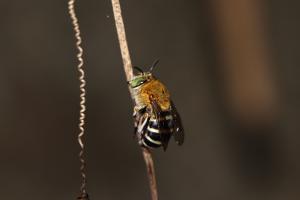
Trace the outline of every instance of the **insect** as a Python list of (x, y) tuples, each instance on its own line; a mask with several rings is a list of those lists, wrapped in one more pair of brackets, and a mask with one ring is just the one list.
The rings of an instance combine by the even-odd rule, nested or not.
[(154, 148), (163, 147), (164, 151), (166, 150), (171, 136), (173, 136), (178, 145), (182, 145), (184, 141), (184, 132), (180, 117), (170, 97), (170, 95), (166, 87), (157, 79), (152, 75), (152, 71), (157, 64), (159, 60), (156, 60), (150, 68), (149, 72), (145, 72), (138, 67), (134, 67), (140, 74), (135, 75), (132, 80), (128, 82), (131, 91), (133, 95), (133, 99), (135, 103), (133, 114), (135, 128), (134, 133), (138, 140), (139, 145), (148, 148)]

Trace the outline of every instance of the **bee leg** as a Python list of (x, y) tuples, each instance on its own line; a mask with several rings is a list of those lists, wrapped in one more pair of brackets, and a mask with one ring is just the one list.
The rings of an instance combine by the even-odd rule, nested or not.
[(136, 136), (138, 124), (139, 118), (137, 114), (138, 111), (137, 111), (136, 107), (134, 107), (133, 112), (134, 126), (134, 133), (133, 131), (134, 135), (133, 134), (134, 138)]
[(134, 127), (134, 135), (137, 131), (137, 129), (140, 119), (144, 112), (143, 109), (136, 108), (138, 107), (136, 105), (133, 110)]
[(148, 124), (149, 118), (147, 113), (146, 113), (140, 118), (137, 131), (138, 132), (144, 132), (145, 129), (147, 124)]
[(146, 111), (146, 107), (145, 107), (141, 109), (136, 108), (138, 107), (134, 107), (133, 115), (134, 121), (134, 138), (135, 136), (138, 140), (139, 145), (142, 145), (142, 140), (144, 133), (144, 131), (147, 126), (149, 120), (149, 116), (147, 112)]
[(139, 145), (143, 146), (142, 145), (142, 140), (144, 136), (145, 132), (145, 131), (147, 128), (149, 120), (149, 116), (148, 113), (144, 113), (143, 117), (142, 115), (139, 121), (139, 123), (137, 128), (136, 137), (137, 135)]

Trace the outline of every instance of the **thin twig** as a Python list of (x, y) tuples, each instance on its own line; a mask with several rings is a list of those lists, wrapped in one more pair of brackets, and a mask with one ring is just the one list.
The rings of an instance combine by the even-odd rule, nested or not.
[(76, 40), (77, 55), (78, 63), (77, 68), (79, 73), (80, 91), (80, 101), (79, 122), (79, 132), (77, 137), (80, 148), (79, 158), (80, 162), (80, 169), (82, 180), (81, 186), (80, 189), (80, 196), (77, 198), (83, 200), (88, 200), (88, 195), (86, 189), (86, 182), (87, 184), (86, 176), (86, 172), (85, 168), (86, 162), (84, 157), (84, 153), (85, 145), (84, 147), (83, 137), (85, 133), (85, 128), (84, 130), (85, 122), (86, 100), (86, 88), (85, 90), (86, 84), (85, 75), (83, 67), (84, 63), (83, 58), (83, 49), (81, 45), (82, 41), (82, 38), (81, 38), (79, 25), (74, 6), (75, 2), (75, 0), (69, 0), (68, 4), (69, 14), (71, 19)]
[(146, 164), (147, 170), (149, 181), (150, 188), (152, 199), (153, 200), (157, 200), (158, 198), (157, 187), (156, 182), (156, 178), (154, 168), (154, 164), (151, 153), (148, 149), (144, 148), (142, 148), (143, 154), (144, 159)]
[(115, 21), (117, 31), (119, 42), (122, 58), (127, 81), (129, 81), (132, 79), (133, 75), (132, 63), (131, 60), (127, 42), (126, 37), (125, 29), (121, 12), (121, 8), (119, 0), (112, 0), (112, 4)]
[[(127, 81), (128, 81), (132, 80), (133, 76), (132, 62), (131, 61), (130, 55), (126, 38), (125, 29), (121, 11), (120, 1), (118, 0), (111, 0), (112, 4), (115, 21), (119, 42), (125, 72)], [(148, 149), (144, 148), (142, 148), (143, 155), (145, 162), (149, 181), (152, 200), (158, 200), (158, 196), (157, 189), (155, 173), (154, 168), (154, 164), (151, 153)]]

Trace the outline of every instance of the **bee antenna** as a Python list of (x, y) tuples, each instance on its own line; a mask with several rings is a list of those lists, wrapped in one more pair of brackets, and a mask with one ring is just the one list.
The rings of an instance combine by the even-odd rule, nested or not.
[(152, 72), (155, 67), (156, 67), (160, 60), (158, 59), (156, 59), (153, 63), (151, 67), (150, 68), (149, 72)]
[(136, 66), (133, 66), (133, 68), (142, 73), (144, 73), (144, 71), (140, 68)]

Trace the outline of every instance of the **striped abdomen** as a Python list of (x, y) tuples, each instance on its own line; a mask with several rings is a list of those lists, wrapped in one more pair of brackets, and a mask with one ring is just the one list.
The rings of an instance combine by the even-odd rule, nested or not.
[(147, 126), (145, 126), (145, 130), (144, 133), (145, 133), (142, 139), (142, 142), (145, 147), (156, 148), (167, 145), (168, 142), (171, 135), (173, 131), (173, 119), (171, 114), (169, 111), (165, 111), (159, 114), (161, 114), (161, 115), (159, 119), (155, 118), (150, 118), (150, 119)]

